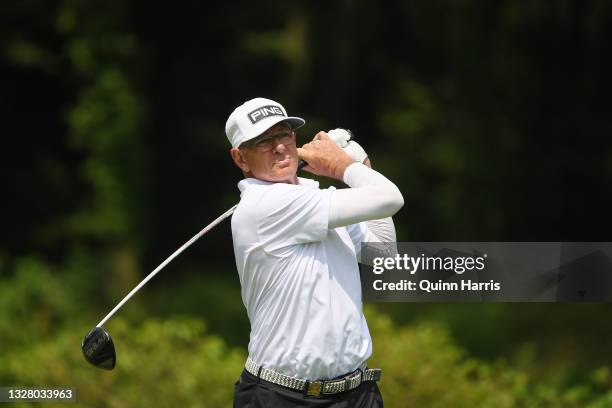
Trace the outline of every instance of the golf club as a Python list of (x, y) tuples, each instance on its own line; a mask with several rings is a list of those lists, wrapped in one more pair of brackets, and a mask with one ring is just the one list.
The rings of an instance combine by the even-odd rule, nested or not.
[[(173, 253), (148, 275), (113, 309), (87, 334), (83, 340), (81, 348), (86, 361), (99, 368), (111, 370), (116, 366), (116, 353), (113, 341), (109, 333), (104, 329), (103, 325), (139, 290), (160, 271), (177, 256), (201, 237), (232, 214), (237, 206), (236, 204), (204, 228), (188, 241)], [(308, 164), (301, 159), (298, 165), (298, 171)]]

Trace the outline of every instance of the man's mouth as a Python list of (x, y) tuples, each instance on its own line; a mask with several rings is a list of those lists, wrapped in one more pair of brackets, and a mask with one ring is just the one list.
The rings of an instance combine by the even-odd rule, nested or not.
[(291, 158), (290, 157), (286, 157), (285, 159), (279, 160), (276, 161), (276, 165), (281, 168), (284, 168), (290, 166), (291, 162)]

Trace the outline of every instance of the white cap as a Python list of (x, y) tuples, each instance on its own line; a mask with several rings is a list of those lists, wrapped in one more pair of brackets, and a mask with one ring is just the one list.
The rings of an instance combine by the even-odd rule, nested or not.
[(297, 129), (305, 124), (304, 119), (297, 117), (288, 117), (285, 108), (279, 103), (269, 99), (263, 98), (254, 98), (244, 103), (235, 109), (229, 117), (226, 123), (225, 131), (228, 138), (233, 147), (237, 147), (244, 142), (252, 139), (262, 134), (271, 127), (280, 122), (287, 122), (292, 129)]

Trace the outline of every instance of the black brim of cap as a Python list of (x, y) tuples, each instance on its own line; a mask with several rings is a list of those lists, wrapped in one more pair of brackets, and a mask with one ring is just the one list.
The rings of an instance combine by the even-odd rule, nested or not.
[(305, 124), (305, 120), (301, 118), (297, 117), (287, 117), (280, 121), (279, 120), (279, 124), (282, 121), (286, 122), (290, 125), (292, 129), (297, 129), (301, 127)]

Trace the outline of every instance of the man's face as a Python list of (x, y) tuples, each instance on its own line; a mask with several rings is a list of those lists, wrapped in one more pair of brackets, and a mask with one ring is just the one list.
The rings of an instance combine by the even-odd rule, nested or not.
[(247, 176), (254, 177), (258, 179), (273, 182), (283, 182), (293, 184), (297, 184), (297, 174), (298, 159), (295, 132), (292, 131), (287, 123), (282, 122), (273, 126), (260, 136), (244, 143), (238, 148), (232, 148), (232, 156), (237, 164)]

